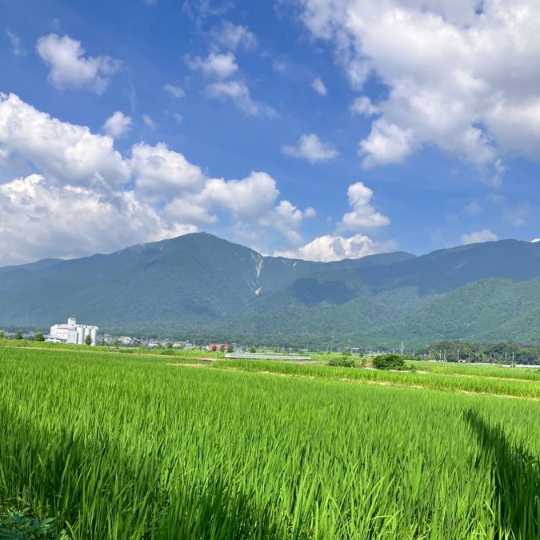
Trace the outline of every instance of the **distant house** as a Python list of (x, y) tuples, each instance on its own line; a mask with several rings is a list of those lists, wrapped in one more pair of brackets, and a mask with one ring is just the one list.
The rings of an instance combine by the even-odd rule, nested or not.
[[(215, 343), (217, 344), (208, 344), (206, 348), (207, 348), (208, 351), (214, 351), (212, 350), (220, 351), (224, 351), (228, 349), (228, 343), (223, 344), (219, 344)], [(215, 346), (215, 350), (214, 348)]]
[(87, 337), (90, 336), (92, 346), (96, 345), (98, 326), (82, 325), (77, 323), (75, 318), (69, 318), (66, 324), (57, 324), (52, 326), (50, 330), (50, 334), (45, 337), (47, 342), (59, 343), (78, 344), (82, 345), (85, 344)]

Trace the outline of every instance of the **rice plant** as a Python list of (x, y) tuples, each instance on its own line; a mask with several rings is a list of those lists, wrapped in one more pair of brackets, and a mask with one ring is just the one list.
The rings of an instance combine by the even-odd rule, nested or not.
[(0, 348), (0, 509), (24, 509), (37, 519), (47, 521), (57, 534), (73, 540), (198, 539), (538, 539), (540, 514), (538, 456), (540, 441), (539, 403), (534, 401), (350, 383), (319, 377), (285, 377), (207, 367), (173, 366), (168, 359), (142, 356)]

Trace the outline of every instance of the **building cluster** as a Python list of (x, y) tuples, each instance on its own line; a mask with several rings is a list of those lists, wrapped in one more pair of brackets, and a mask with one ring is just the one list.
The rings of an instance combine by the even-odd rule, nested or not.
[(50, 329), (50, 333), (45, 338), (47, 342), (60, 343), (77, 344), (82, 345), (87, 343), (95, 347), (97, 340), (98, 327), (89, 325), (77, 324), (76, 319), (74, 318), (69, 318), (66, 324), (55, 324)]

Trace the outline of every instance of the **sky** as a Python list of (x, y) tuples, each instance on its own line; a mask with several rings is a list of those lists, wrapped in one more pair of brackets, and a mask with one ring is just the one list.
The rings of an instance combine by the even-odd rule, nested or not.
[(0, 266), (24, 263), (48, 257), (70, 258), (115, 251), (131, 245), (202, 231), (251, 247), (262, 253), (327, 261), (398, 250), (419, 254), (462, 244), (509, 238), (531, 241), (540, 237), (540, 7), (537, 0), (167, 0), (127, 0), (82, 2), (63, 0), (0, 0)]

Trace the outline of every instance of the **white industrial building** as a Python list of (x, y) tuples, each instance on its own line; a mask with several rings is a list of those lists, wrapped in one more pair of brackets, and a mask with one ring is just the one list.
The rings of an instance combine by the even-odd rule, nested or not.
[(69, 318), (67, 324), (59, 324), (53, 325), (50, 329), (50, 333), (46, 340), (50, 342), (59, 342), (71, 344), (84, 344), (88, 335), (92, 340), (91, 346), (95, 346), (97, 337), (98, 327), (94, 326), (77, 324), (77, 323), (75, 318)]

